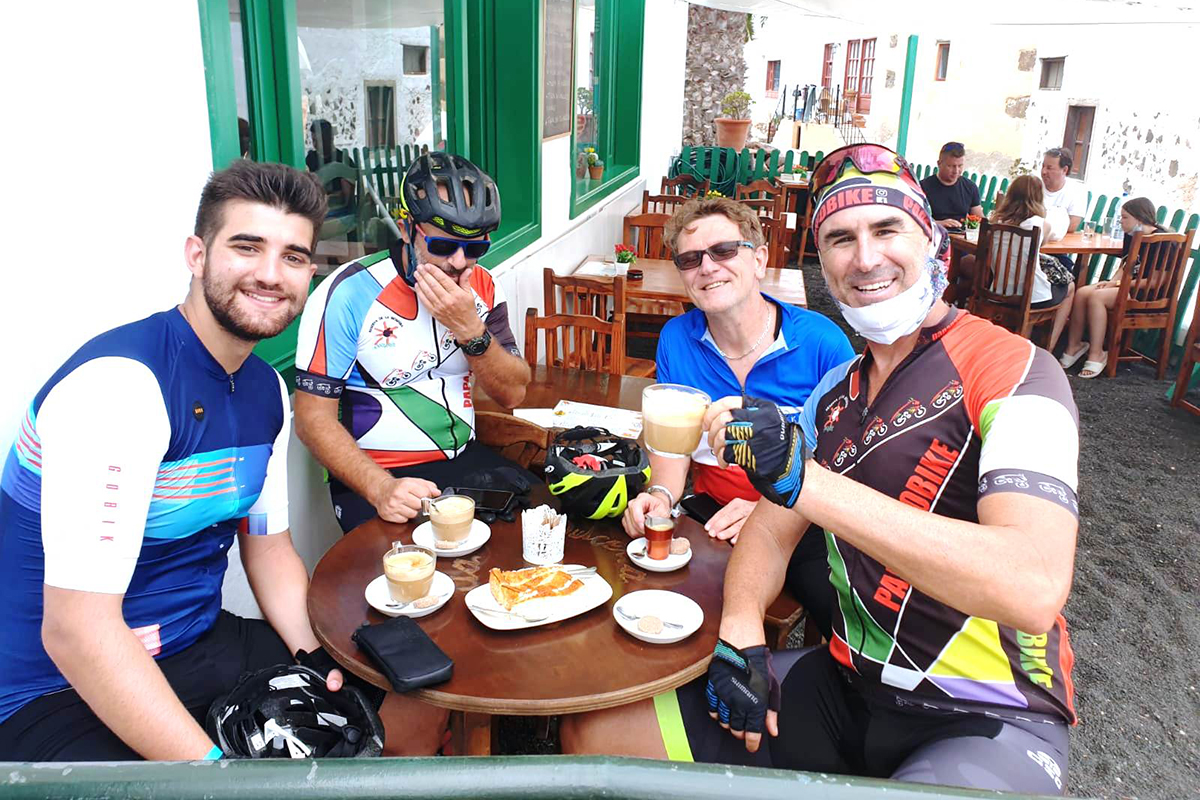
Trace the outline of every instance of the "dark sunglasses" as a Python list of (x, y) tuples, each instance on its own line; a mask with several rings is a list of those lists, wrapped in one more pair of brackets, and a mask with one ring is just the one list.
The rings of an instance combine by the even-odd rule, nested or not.
[(426, 235), (420, 228), (426, 247), (430, 254), (439, 257), (450, 257), (459, 249), (463, 249), (464, 257), (468, 260), (477, 260), (487, 253), (491, 244), (490, 240), (464, 240), (453, 238)]
[(673, 255), (673, 261), (679, 270), (690, 270), (696, 268), (701, 264), (704, 254), (707, 253), (713, 261), (724, 262), (734, 257), (740, 248), (744, 247), (754, 249), (755, 245), (748, 241), (740, 240), (731, 240), (717, 243), (705, 249), (686, 251)]
[(810, 185), (810, 191), (814, 197), (818, 197), (824, 189), (839, 178), (847, 161), (852, 163), (857, 170), (864, 174), (884, 172), (897, 175), (918, 190), (920, 185), (910, 165), (903, 157), (880, 145), (874, 144), (860, 144), (844, 147), (834, 151), (825, 157), (815, 170)]

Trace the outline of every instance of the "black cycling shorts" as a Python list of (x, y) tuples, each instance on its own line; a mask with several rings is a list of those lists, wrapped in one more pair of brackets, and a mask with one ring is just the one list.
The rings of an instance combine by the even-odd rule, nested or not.
[[(183, 704), (202, 726), (212, 701), (230, 691), (242, 674), (281, 664), (293, 663), (292, 655), (278, 634), (264, 620), (244, 619), (222, 610), (211, 630), (183, 651), (157, 660), (157, 664)], [(33, 700), (0, 724), (0, 761), (28, 762), (39, 761), (114, 761), (141, 760), (141, 756), (130, 748), (105, 726), (73, 689), (68, 688)]]
[(709, 716), (705, 691), (707, 676), (653, 699), (669, 758), (883, 778), (912, 782), (1051, 795), (1063, 794), (1066, 782), (1068, 734), (1066, 722), (1048, 716), (990, 707), (1004, 718), (992, 716), (977, 704), (969, 711), (900, 704), (901, 697), (884, 689), (869, 696), (853, 686), (846, 672), (832, 659), (827, 646), (773, 653), (773, 667), (781, 683), (782, 695), (778, 738), (766, 734), (758, 752), (753, 754)]

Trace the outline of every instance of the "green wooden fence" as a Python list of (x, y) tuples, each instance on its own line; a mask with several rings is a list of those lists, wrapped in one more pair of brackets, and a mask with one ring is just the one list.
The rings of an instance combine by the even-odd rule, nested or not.
[[(1200, 281), (1200, 241), (1194, 241), (1184, 272), (1179, 303), (1180, 310), (1172, 336), (1172, 360), (1178, 355), (1184, 334), (1190, 323)], [(966, 175), (979, 187), (984, 213), (989, 216), (994, 208), (997, 195), (1006, 192), (1009, 182), (1007, 177), (1001, 178), (973, 172)], [(1170, 211), (1165, 205), (1157, 208), (1157, 218), (1160, 223), (1178, 232), (1183, 232), (1200, 227), (1200, 214), (1180, 209)], [(1120, 195), (1095, 195), (1089, 190), (1088, 195), (1089, 220), (1096, 224), (1097, 230), (1102, 228), (1104, 220), (1112, 217), (1120, 200)], [(1120, 259), (1116, 256), (1097, 256), (1090, 259), (1087, 265), (1087, 284), (1110, 278), (1118, 267)], [(1136, 345), (1145, 352), (1154, 352), (1153, 346), (1158, 340), (1159, 332), (1139, 333)], [(937, 171), (934, 165), (914, 164), (914, 171), (921, 180)]]
[(402, 176), (415, 159), (428, 152), (429, 148), (425, 145), (397, 145), (392, 147), (357, 147), (344, 151), (348, 154), (351, 165), (363, 171), (368, 179), (382, 198), (398, 198)]

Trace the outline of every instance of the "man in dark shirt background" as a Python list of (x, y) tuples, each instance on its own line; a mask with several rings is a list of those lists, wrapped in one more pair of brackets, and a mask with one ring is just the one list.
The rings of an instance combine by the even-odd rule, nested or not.
[(968, 178), (963, 175), (964, 169), (965, 149), (962, 143), (948, 142), (942, 148), (939, 155), (937, 172), (921, 180), (920, 184), (932, 207), (934, 218), (947, 229), (957, 229), (962, 227), (964, 219), (968, 214), (982, 216), (981, 198), (978, 187)]

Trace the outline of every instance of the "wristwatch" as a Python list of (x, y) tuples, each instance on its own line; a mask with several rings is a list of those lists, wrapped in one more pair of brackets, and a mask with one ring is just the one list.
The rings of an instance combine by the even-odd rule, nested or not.
[(489, 347), (492, 340), (491, 334), (486, 329), (483, 333), (464, 342), (454, 341), (463, 351), (466, 355), (475, 357), (483, 355)]

